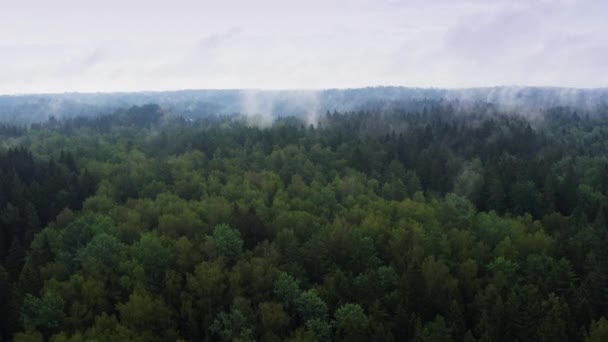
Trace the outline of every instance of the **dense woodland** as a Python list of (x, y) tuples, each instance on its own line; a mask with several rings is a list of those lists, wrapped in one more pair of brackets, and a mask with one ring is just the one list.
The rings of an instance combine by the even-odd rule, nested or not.
[(270, 126), (255, 126), (255, 117), (211, 116), (191, 121), (174, 115), (155, 105), (135, 107), (100, 116), (53, 119), (26, 127), (0, 125), (0, 339), (24, 341), (438, 341), (608, 341), (608, 112), (579, 111), (569, 108), (552, 108), (532, 113), (506, 112), (484, 103), (461, 107), (441, 100), (427, 100), (408, 106), (358, 112), (328, 112), (313, 123), (294, 117), (277, 118)]

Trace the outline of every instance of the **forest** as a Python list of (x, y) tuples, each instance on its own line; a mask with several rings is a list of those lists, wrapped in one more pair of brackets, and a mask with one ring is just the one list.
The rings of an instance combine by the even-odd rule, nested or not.
[(270, 124), (256, 125), (256, 117), (232, 114), (186, 118), (155, 104), (125, 107), (99, 115), (56, 117), (32, 124), (0, 124), (0, 341), (431, 341), (608, 341), (608, 106), (593, 109), (546, 106), (528, 114), (477, 101), (468, 104), (442, 99), (421, 99), (404, 106), (398, 104), (353, 111), (326, 111), (313, 122), (300, 116), (277, 116)]

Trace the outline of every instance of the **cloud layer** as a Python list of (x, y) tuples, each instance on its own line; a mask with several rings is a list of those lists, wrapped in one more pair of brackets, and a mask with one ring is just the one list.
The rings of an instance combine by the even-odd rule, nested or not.
[(200, 88), (231, 88), (298, 89), (392, 85), (428, 87), (468, 87), (502, 85), (531, 85), (581, 87), (608, 87), (608, 23), (608, 2), (601, 0), (485, 0), (440, 0), (431, 2), (419, 0), (256, 1), (230, 0), (221, 2), (185, 0), (167, 1), (142, 0), (46, 1), (23, 0), (7, 2), (0, 13), (0, 93), (125, 91)]

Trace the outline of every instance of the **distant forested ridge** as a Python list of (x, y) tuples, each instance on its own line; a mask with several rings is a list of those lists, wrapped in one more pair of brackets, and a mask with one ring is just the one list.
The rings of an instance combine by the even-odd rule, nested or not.
[(539, 87), (499, 87), (458, 89), (387, 87), (370, 87), (366, 88), (315, 90), (251, 90), (245, 89), (223, 90), (190, 90), (155, 92), (117, 93), (74, 93), (0, 96), (0, 122), (10, 122), (16, 124), (24, 124), (44, 122), (51, 117), (60, 119), (79, 117), (92, 117), (135, 105), (140, 106), (151, 103), (159, 104), (162, 108), (187, 119), (197, 119), (219, 115), (241, 114), (266, 116), (271, 119), (283, 116), (314, 117), (322, 116), (326, 111), (350, 112), (355, 111), (384, 111), (398, 108), (416, 112), (421, 102), (432, 101), (450, 102), (457, 108), (465, 108), (473, 104), (492, 104), (502, 111), (522, 115), (529, 115), (553, 107), (569, 107), (592, 112), (605, 111), (608, 106), (608, 88), (586, 89)]
[[(20, 341), (408, 341), (607, 341), (608, 335), (608, 111), (603, 90), (563, 90), (558, 101), (558, 89), (529, 89), (511, 94), (510, 103), (499, 103), (489, 90), (446, 91), (399, 88), (371, 88), (366, 90), (330, 91), (301, 102), (297, 113), (279, 101), (269, 106), (255, 96), (244, 102), (262, 112), (240, 115), (235, 93), (216, 91), (228, 107), (188, 116), (168, 102), (191, 93), (165, 93), (166, 99), (149, 105), (145, 94), (133, 95), (140, 100), (93, 107), (99, 113), (56, 112), (39, 119), (0, 124), (0, 339)], [(45, 107), (21, 107), (18, 97), (0, 98), (0, 113), (19, 113)], [(3, 107), (3, 101), (16, 101), (14, 107)], [(314, 116), (307, 101), (316, 101)]]

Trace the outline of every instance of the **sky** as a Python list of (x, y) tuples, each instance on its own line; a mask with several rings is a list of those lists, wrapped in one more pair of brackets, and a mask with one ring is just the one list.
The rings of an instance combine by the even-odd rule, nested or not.
[(382, 85), (457, 88), (507, 85), (581, 87), (608, 87), (608, 4), (606, 0), (312, 0), (301, 1), (279, 0), (173, 0), (169, 1), (147, 0), (0, 0), (0, 94), (198, 89), (305, 89), (350, 88)]

